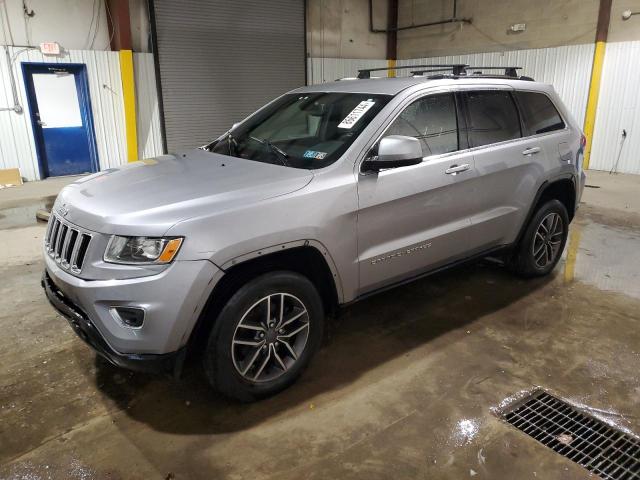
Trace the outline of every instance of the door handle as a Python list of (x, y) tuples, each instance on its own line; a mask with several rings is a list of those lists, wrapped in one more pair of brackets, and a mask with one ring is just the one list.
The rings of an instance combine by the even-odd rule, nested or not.
[(38, 125), (42, 126), (46, 126), (46, 123), (45, 122), (41, 120), (37, 120)]
[(451, 175), (455, 175), (470, 169), (470, 164), (466, 164), (458, 165), (454, 164), (449, 167), (449, 168), (445, 170), (445, 174)]
[(541, 147), (529, 147), (531, 148), (527, 148), (521, 153), (524, 155), (530, 155), (539, 153), (541, 149), (539, 148)]

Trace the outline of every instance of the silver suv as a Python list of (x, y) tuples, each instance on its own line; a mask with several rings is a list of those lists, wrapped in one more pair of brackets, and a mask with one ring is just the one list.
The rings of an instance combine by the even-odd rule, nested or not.
[(467, 260), (500, 253), (514, 273), (528, 277), (548, 274), (559, 261), (584, 184), (582, 162), (585, 137), (551, 86), (520, 77), (458, 73), (383, 79), (356, 79), (299, 88), (272, 101), (205, 147), (145, 160), (88, 176), (64, 188), (56, 199), (44, 241), (45, 270), (42, 282), (49, 300), (69, 321), (76, 333), (110, 362), (131, 369), (179, 374), (187, 354), (201, 357), (208, 380), (219, 392), (246, 401), (266, 397), (290, 385), (301, 373), (321, 343), (325, 315), (366, 296)]

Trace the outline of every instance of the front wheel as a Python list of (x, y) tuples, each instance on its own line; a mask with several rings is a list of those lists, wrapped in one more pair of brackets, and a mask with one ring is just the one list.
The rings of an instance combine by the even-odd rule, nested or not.
[(204, 356), (205, 371), (210, 382), (216, 390), (228, 396), (244, 401), (252, 401), (275, 394), (292, 384), (302, 372), (321, 343), (324, 319), (324, 313), (321, 299), (314, 285), (305, 277), (297, 273), (281, 271), (261, 275), (241, 287), (230, 299), (220, 313), (211, 332)]
[(554, 199), (547, 202), (540, 207), (533, 216), (517, 249), (511, 262), (512, 269), (518, 274), (525, 277), (543, 276), (549, 274), (559, 261), (565, 246), (568, 235), (569, 220), (566, 208), (560, 201)]

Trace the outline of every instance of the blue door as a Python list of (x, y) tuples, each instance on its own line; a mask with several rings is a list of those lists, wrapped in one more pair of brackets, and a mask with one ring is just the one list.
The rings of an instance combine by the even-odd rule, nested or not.
[(37, 153), (42, 177), (73, 175), (98, 171), (98, 162), (85, 64), (50, 64), (26, 62), (22, 64)]

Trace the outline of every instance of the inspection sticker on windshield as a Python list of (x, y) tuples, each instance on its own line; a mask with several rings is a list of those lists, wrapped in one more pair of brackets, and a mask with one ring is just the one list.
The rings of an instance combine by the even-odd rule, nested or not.
[(306, 150), (303, 156), (305, 158), (309, 158), (321, 160), (325, 158), (327, 154), (326, 152), (321, 152), (310, 150)]
[(352, 128), (355, 124), (376, 102), (369, 100), (365, 101), (361, 101), (343, 120), (338, 126), (338, 128), (347, 129)]

